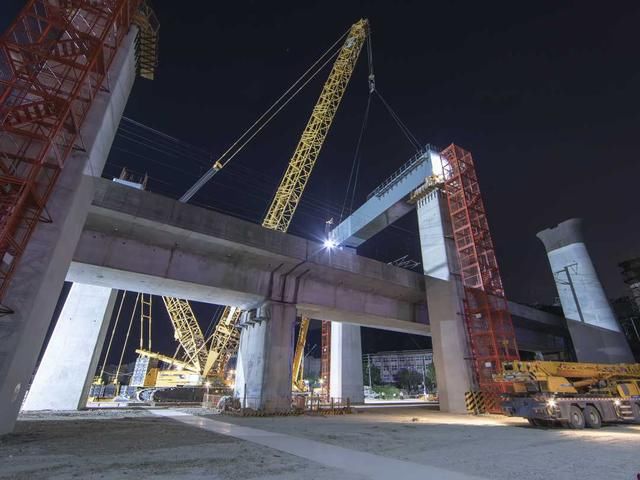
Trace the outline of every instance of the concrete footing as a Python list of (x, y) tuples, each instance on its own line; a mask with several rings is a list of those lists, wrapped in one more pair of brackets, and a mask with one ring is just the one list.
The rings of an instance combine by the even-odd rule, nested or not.
[(362, 354), (360, 327), (352, 324), (332, 322), (331, 327), (330, 390), (330, 396), (345, 401), (349, 399), (352, 404), (359, 404), (364, 403), (364, 396)]
[(236, 368), (236, 377), (235, 396), (241, 400), (243, 406), (271, 413), (287, 411), (291, 408), (291, 389), (296, 309), (294, 305), (277, 303), (268, 303), (256, 310), (243, 313), (241, 336)]
[(117, 292), (108, 288), (75, 283), (71, 288), (23, 405), (23, 410), (72, 410), (85, 408), (90, 386), (95, 373), (113, 309)]

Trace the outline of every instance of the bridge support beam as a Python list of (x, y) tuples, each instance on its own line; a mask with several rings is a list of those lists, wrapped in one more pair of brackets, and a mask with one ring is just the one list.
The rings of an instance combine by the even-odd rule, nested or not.
[(95, 373), (115, 302), (117, 291), (103, 287), (74, 283), (66, 300), (24, 403), (23, 410), (77, 410), (85, 407), (91, 383)]
[(433, 348), (433, 356), (441, 411), (460, 413), (466, 413), (465, 392), (471, 391), (472, 373), (467, 358), (469, 357), (463, 316), (462, 291), (458, 276), (454, 272), (458, 271), (457, 256), (452, 235), (447, 204), (445, 199), (439, 190), (434, 190), (418, 201), (417, 209), (422, 258), (426, 282), (427, 301)]
[(330, 389), (330, 397), (341, 399), (344, 403), (348, 397), (352, 404), (364, 404), (363, 370), (362, 365), (362, 352), (360, 326), (344, 323), (332, 322), (331, 327)]
[(235, 396), (240, 399), (242, 406), (271, 413), (288, 411), (291, 407), (291, 395), (292, 365), (294, 349), (294, 336), (296, 316), (296, 305), (269, 302), (256, 310), (245, 312), (241, 321), (242, 329), (236, 367), (236, 379)]
[(135, 40), (137, 29), (133, 29), (123, 41), (109, 71), (109, 92), (101, 92), (97, 94), (81, 128), (81, 137), (86, 151), (75, 151), (66, 162), (47, 205), (47, 212), (52, 219), (52, 223), (40, 223), (36, 228), (18, 265), (5, 296), (5, 302), (15, 313), (0, 318), (0, 434), (11, 433), (30, 381), (59, 297), (75, 249), (82, 231), (94, 193), (95, 177), (101, 175), (105, 163), (123, 111), (135, 78)]

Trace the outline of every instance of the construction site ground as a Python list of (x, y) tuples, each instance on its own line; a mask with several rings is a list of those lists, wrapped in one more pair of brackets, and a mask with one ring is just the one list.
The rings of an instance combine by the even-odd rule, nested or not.
[(42, 412), (22, 415), (13, 434), (0, 438), (0, 479), (65, 478), (100, 479), (143, 478), (166, 479), (288, 479), (337, 478), (351, 480), (366, 478), (481, 479), (634, 479), (640, 470), (640, 425), (607, 426), (599, 430), (534, 429), (522, 420), (494, 416), (478, 417), (440, 413), (432, 407), (395, 407), (360, 409), (355, 414), (338, 416), (238, 417), (215, 415), (200, 408), (162, 409), (108, 409), (77, 412)]

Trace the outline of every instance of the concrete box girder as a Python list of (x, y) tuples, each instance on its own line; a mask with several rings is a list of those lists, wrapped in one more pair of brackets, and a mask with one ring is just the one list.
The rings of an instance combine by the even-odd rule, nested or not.
[[(123, 288), (211, 303), (228, 304), (247, 309), (269, 300), (295, 304), (304, 304), (318, 312), (319, 318), (329, 317), (334, 320), (356, 315), (362, 324), (385, 328), (386, 324), (395, 330), (426, 332), (426, 312), (424, 296), (424, 280), (421, 275), (343, 251), (326, 249), (321, 244), (290, 235), (265, 229), (261, 226), (154, 194), (126, 187), (107, 180), (101, 180), (97, 182), (97, 192), (68, 276), (68, 280), (115, 288)], [(416, 322), (423, 324), (417, 329), (413, 326)]]

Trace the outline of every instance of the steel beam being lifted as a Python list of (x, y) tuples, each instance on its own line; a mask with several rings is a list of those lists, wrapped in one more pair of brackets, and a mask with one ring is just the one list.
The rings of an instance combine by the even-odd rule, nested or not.
[(366, 202), (337, 226), (329, 232), (329, 239), (336, 245), (341, 245), (355, 248), (414, 209), (415, 205), (408, 202), (410, 194), (417, 188), (425, 183), (426, 179), (433, 176), (442, 177), (442, 163), (438, 149), (428, 144), (424, 149), (420, 151), (372, 192), (368, 197)]

